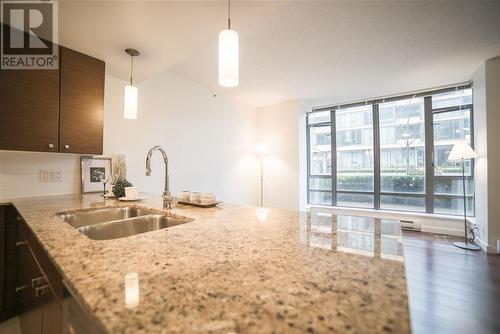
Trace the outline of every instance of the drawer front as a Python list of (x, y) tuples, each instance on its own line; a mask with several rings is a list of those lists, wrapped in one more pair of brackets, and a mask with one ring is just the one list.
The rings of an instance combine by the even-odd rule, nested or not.
[(42, 273), (35, 260), (30, 250), (28, 238), (22, 226), (20, 221), (18, 225), (17, 254), (17, 268), (16, 287), (16, 291), (18, 306), (21, 312), (32, 309), (41, 305), (41, 300), (37, 298), (36, 299), (34, 281), (36, 279), (43, 278)]
[(49, 258), (24, 221), (20, 220), (18, 227), (18, 272), (19, 296), (20, 300), (27, 301), (29, 308), (29, 304), (38, 305), (42, 295), (51, 294), (62, 305), (63, 293), (62, 277), (61, 276)]

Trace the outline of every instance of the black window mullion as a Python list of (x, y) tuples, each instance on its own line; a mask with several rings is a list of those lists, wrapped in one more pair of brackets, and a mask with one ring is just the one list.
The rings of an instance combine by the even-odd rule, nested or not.
[(381, 195), (393, 196), (404, 197), (426, 197), (426, 195), (425, 193), (421, 193), (403, 192), (395, 192), (383, 191), (385, 192), (381, 192)]
[[(474, 112), (472, 104), (469, 109), (469, 133), (471, 146), (474, 150)], [(469, 176), (473, 177), (474, 175), (474, 171), (475, 161), (473, 158), (471, 161), (471, 175)], [(475, 191), (475, 185), (474, 187), (474, 193)]]
[(306, 138), (307, 158), (307, 203), (311, 205), (310, 196), (310, 176), (311, 174), (310, 165), (311, 155), (310, 157), (311, 152), (310, 147), (310, 132), (309, 119), (309, 115), (307, 112), (306, 117)]
[(375, 194), (371, 191), (366, 191), (348, 190), (337, 190), (337, 193), (340, 194), (356, 194), (369, 195), (373, 195)]
[[(474, 112), (472, 104), (470, 107), (470, 111), (469, 118), (470, 116), (469, 127), (470, 127), (469, 132), (470, 137), (471, 147), (474, 148)], [(475, 216), (476, 205), (475, 204), (475, 188), (476, 190), (475, 183), (474, 173), (475, 169), (475, 159), (471, 159), (471, 174), (468, 178), (472, 177), (473, 187), (473, 194), (474, 207), (472, 213), (473, 216)]]
[(374, 163), (374, 209), (380, 209), (380, 198), (381, 182), (380, 159), (380, 139), (379, 116), (379, 104), (372, 104), (373, 131)]
[(434, 213), (434, 137), (433, 122), (432, 99), (431, 95), (424, 98), (424, 110), (425, 114), (424, 118), (425, 126), (425, 180), (426, 206), (426, 213)]
[(471, 104), (465, 104), (467, 105), (449, 106), (451, 107), (436, 108), (432, 109), (433, 113), (434, 114), (451, 112), (456, 111), (467, 110), (471, 109), (473, 105)]
[(330, 112), (331, 136), (331, 173), (332, 195), (332, 206), (337, 206), (337, 180), (336, 175), (337, 171), (336, 136), (336, 124), (335, 111), (333, 108)]

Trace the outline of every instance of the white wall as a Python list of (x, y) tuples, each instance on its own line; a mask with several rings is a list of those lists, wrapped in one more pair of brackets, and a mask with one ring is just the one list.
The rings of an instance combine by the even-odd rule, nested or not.
[(486, 247), (488, 240), (488, 170), (487, 147), (487, 126), (486, 103), (486, 78), (485, 65), (483, 64), (473, 75), (474, 131), (474, 148), (479, 157), (475, 159), (474, 171), (475, 193), (475, 220), (479, 227), (479, 240), (483, 247)]
[(473, 80), (474, 84), (474, 118), (475, 136), (474, 141), (475, 149), (479, 156), (475, 161), (476, 220), (480, 228), (480, 245), (489, 252), (498, 252), (497, 245), (500, 239), (500, 205), (500, 176), (497, 169), (500, 164), (500, 152), (496, 146), (500, 141), (500, 134), (498, 130), (500, 126), (500, 57), (496, 57), (485, 62), (474, 74)]
[(490, 149), (488, 149), (488, 203), (488, 242), (489, 250), (493, 252), (500, 252), (497, 247), (500, 247), (500, 219), (500, 174), (497, 167), (500, 166), (500, 150), (497, 146), (500, 141), (500, 56), (486, 61), (485, 65), (486, 69), (486, 88), (487, 130), (487, 140), (490, 145)]
[(290, 101), (265, 107), (259, 109), (259, 140), (267, 144), (269, 149), (269, 154), (265, 157), (264, 164), (264, 206), (284, 208), (294, 210), (304, 209), (305, 200), (302, 198), (301, 185), (301, 181), (305, 178), (301, 177), (301, 172), (304, 167), (301, 162), (305, 162), (302, 155), (305, 150), (305, 143), (301, 143), (301, 139), (306, 137), (299, 134), (306, 128), (303, 123), (304, 117), (301, 117), (301, 103), (297, 100)]
[(214, 97), (210, 90), (192, 81), (167, 71), (165, 71), (139, 84), (139, 107), (137, 120), (124, 120), (122, 106), (123, 87), (126, 83), (109, 76), (106, 77), (104, 151), (106, 155), (121, 153), (126, 155), (128, 171), (128, 179), (142, 191), (160, 194), (163, 190), (164, 182), (164, 165), (158, 151), (153, 158), (152, 175), (148, 177), (144, 175), (146, 154), (149, 148), (157, 144), (164, 146), (169, 158), (170, 191), (175, 194), (182, 190), (212, 192), (221, 200), (234, 203), (257, 204), (258, 166), (254, 151), (256, 141), (258, 116), (256, 109), (234, 100), (221, 96)]
[[(126, 83), (106, 74), (105, 90), (104, 155), (125, 154), (127, 160), (129, 180), (142, 191), (162, 193), (164, 183), (164, 168), (160, 156), (153, 157), (152, 176), (148, 177), (144, 175), (145, 156), (151, 145), (160, 144), (166, 149), (170, 162), (170, 190), (175, 194), (182, 190), (195, 190), (215, 193), (221, 201), (249, 204), (257, 204), (258, 178), (258, 166), (254, 151), (257, 138), (258, 114), (255, 108), (223, 96), (214, 97), (208, 89), (183, 77), (165, 71), (139, 84), (139, 114), (137, 120), (124, 120), (123, 115), (123, 88)], [(80, 156), (67, 154), (0, 151), (0, 198), (8, 198), (75, 193), (80, 193)], [(60, 169), (63, 173), (63, 182), (51, 183), (39, 182), (39, 169)]]

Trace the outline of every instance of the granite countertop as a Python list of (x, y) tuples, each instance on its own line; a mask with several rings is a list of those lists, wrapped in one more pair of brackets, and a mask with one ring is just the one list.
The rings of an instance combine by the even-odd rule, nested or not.
[[(224, 204), (206, 210), (177, 204), (169, 214), (195, 219), (188, 223), (169, 228), (118, 239), (101, 241), (91, 240), (55, 216), (57, 212), (128, 204), (93, 194), (56, 196), (11, 200), (46, 250), (83, 306), (111, 333), (323, 333), (327, 332), (346, 333), (410, 332), (408, 306), (400, 227), (397, 221), (345, 216), (322, 216), (270, 208), (268, 218), (260, 222), (256, 217), (255, 207)], [(125, 299), (125, 276), (133, 271), (139, 275), (139, 304), (134, 307), (127, 306)], [(162, 201), (160, 196), (148, 194), (144, 200), (133, 205), (161, 209)]]

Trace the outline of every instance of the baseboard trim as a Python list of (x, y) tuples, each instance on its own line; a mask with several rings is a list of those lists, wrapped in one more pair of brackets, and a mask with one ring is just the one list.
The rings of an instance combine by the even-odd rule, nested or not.
[(457, 229), (442, 227), (427, 225), (421, 225), (421, 232), (440, 234), (457, 236), (462, 237), (464, 237), (464, 232), (462, 228), (458, 229)]
[(496, 254), (500, 255), (496, 245), (490, 245), (484, 241), (478, 238), (476, 239), (478, 244), (481, 248), (483, 250), (488, 253), (492, 254)]
[(493, 252), (493, 249), (489, 249), (493, 247), (491, 247), (487, 246), (489, 245), (481, 239), (479, 238), (477, 238), (477, 243), (481, 248), (484, 251), (489, 253)]

